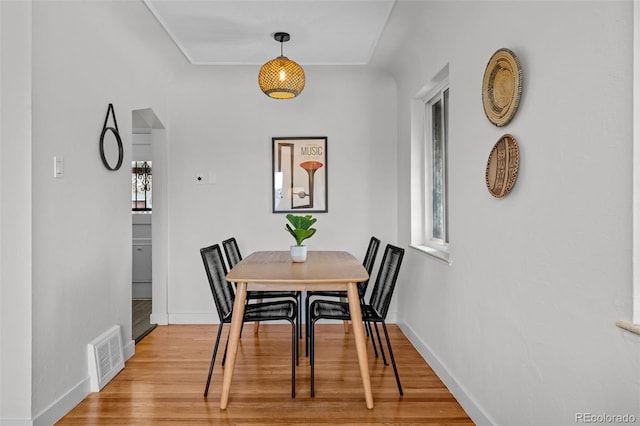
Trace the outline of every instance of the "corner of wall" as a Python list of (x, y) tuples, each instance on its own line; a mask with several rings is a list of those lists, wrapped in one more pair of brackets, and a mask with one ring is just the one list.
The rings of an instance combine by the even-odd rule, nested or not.
[(482, 426), (483, 425), (495, 425), (496, 423), (473, 398), (465, 389), (461, 383), (450, 372), (446, 365), (436, 356), (428, 345), (422, 341), (410, 326), (403, 322), (398, 322), (398, 325), (415, 348), (453, 395), (476, 425)]
[(88, 375), (82, 380), (52, 404), (34, 417), (32, 424), (34, 426), (48, 426), (54, 424), (63, 417), (84, 399), (88, 395), (90, 394), (90, 379)]
[(135, 356), (135, 340), (129, 340), (123, 347), (123, 354), (125, 362), (129, 360), (134, 354)]

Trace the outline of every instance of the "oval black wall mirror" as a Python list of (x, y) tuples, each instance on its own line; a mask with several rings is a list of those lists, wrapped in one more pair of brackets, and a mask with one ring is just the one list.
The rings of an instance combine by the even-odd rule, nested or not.
[[(101, 159), (104, 165), (108, 170), (115, 171), (119, 169), (123, 162), (123, 144), (118, 129), (114, 109), (112, 104), (109, 104), (109, 106), (101, 134), (100, 138), (99, 147)], [(107, 124), (110, 113), (113, 117), (114, 127), (107, 127)]]

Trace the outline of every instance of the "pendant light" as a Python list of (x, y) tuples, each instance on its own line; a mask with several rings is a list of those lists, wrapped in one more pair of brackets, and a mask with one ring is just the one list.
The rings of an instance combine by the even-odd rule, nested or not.
[(264, 64), (261, 68), (258, 77), (258, 82), (261, 89), (268, 97), (279, 99), (289, 99), (298, 96), (304, 88), (305, 84), (305, 76), (304, 71), (300, 65), (284, 56), (282, 49), (283, 43), (290, 40), (290, 34), (283, 32), (278, 32), (274, 34), (274, 39), (281, 44), (281, 55), (278, 57)]

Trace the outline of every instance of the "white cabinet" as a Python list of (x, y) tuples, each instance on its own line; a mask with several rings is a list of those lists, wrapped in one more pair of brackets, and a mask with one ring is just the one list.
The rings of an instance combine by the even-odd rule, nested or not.
[(151, 299), (152, 295), (152, 249), (151, 226), (151, 214), (133, 214), (133, 227), (132, 258), (132, 299)]
[(132, 280), (134, 283), (139, 282), (151, 282), (152, 278), (152, 268), (151, 264), (152, 254), (152, 248), (151, 241), (133, 241), (133, 265)]

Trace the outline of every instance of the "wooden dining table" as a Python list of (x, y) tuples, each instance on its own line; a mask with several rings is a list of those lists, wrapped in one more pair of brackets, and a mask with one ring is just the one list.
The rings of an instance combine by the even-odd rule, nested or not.
[(236, 283), (236, 293), (228, 342), (226, 366), (224, 370), (223, 383), (220, 404), (221, 409), (227, 409), (229, 395), (243, 320), (247, 290), (281, 290), (292, 291), (346, 290), (348, 299), (354, 338), (367, 408), (373, 409), (373, 399), (368, 365), (365, 332), (362, 319), (357, 283), (368, 279), (368, 274), (362, 263), (346, 251), (308, 251), (306, 262), (292, 263), (289, 251), (259, 251), (251, 254), (233, 267), (226, 277), (227, 281)]

